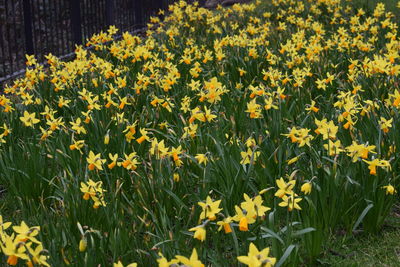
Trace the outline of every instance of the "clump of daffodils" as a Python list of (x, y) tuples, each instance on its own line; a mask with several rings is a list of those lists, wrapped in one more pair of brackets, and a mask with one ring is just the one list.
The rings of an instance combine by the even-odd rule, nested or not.
[(106, 206), (106, 203), (104, 199), (104, 192), (106, 192), (107, 191), (103, 189), (102, 185), (102, 181), (94, 182), (93, 180), (89, 179), (89, 181), (85, 183), (86, 182), (81, 182), (81, 186), (80, 189), (83, 194), (83, 199), (86, 200), (92, 199), (93, 203), (94, 201), (93, 208), (96, 208), (95, 209), (101, 206)]
[(203, 241), (206, 239), (206, 227), (209, 222), (215, 220), (218, 213), (223, 210), (219, 206), (221, 202), (221, 200), (213, 201), (210, 196), (207, 196), (206, 201), (207, 202), (198, 202), (198, 204), (202, 209), (202, 211), (199, 217), (199, 221), (203, 223), (197, 226), (190, 229), (188, 230), (194, 232), (194, 238)]
[[(283, 178), (281, 178), (275, 181), (278, 187), (278, 189), (275, 194), (276, 197), (281, 198), (282, 201), (279, 204), (280, 207), (287, 207), (288, 211), (292, 211), (294, 209), (301, 210), (301, 208), (298, 203), (302, 200), (293, 190), (296, 184), (296, 180), (292, 179), (286, 182)], [(303, 186), (303, 191), (309, 192), (312, 189), (307, 187), (309, 186), (305, 186), (304, 188)]]
[(237, 222), (240, 231), (249, 231), (248, 225), (255, 223), (258, 217), (263, 218), (270, 209), (270, 208), (263, 205), (263, 201), (261, 194), (254, 196), (256, 197), (251, 198), (246, 194), (244, 194), (244, 200), (239, 206), (235, 206), (235, 215), (231, 217), (232, 216), (226, 216), (220, 212), (223, 210), (219, 207), (221, 200), (214, 201), (208, 196), (205, 202), (198, 202), (199, 206), (203, 208), (198, 221), (203, 222), (199, 225), (188, 230), (194, 232), (193, 238), (203, 241), (206, 239), (206, 226), (208, 225), (217, 218), (217, 214), (221, 219), (215, 223), (219, 226), (218, 231), (224, 230), (225, 233), (228, 234), (232, 232), (233, 222)]
[(239, 206), (235, 206), (235, 210), (236, 214), (232, 219), (239, 223), (239, 231), (248, 231), (248, 225), (255, 223), (258, 217), (263, 217), (267, 214), (265, 213), (271, 209), (263, 205), (263, 201), (261, 195), (258, 195), (252, 198), (250, 198), (247, 194), (243, 194), (245, 202), (244, 200)]
[(29, 227), (23, 220), (20, 225), (12, 226), (12, 222), (4, 222), (2, 217), (0, 214), (0, 252), (6, 256), (7, 256), (7, 264), (13, 266), (18, 264), (19, 260), (23, 260), (28, 267), (39, 266), (50, 266), (47, 262), (49, 257), (44, 253), (48, 252), (44, 249), (42, 243), (37, 238), (41, 228), (38, 226)]

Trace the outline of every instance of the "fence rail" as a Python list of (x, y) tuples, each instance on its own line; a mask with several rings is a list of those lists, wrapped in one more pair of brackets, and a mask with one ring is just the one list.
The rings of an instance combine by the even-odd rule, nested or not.
[(112, 24), (123, 31), (132, 31), (144, 27), (150, 16), (155, 14), (159, 9), (163, 9), (176, 0), (0, 0), (0, 84), (21, 72), (25, 66), (25, 54), (34, 55), (42, 62), (46, 54), (51, 53), (57, 56), (61, 56), (72, 52), (76, 44), (80, 44), (94, 34), (106, 29)]

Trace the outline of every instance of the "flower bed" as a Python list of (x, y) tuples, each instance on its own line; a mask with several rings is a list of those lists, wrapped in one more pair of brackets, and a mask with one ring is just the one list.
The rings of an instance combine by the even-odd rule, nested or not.
[(5, 94), (0, 96), (1, 122), (0, 182), (5, 189), (3, 218), (22, 226), (10, 229), (8, 223), (3, 223), (0, 238), (5, 262), (12, 265), (27, 261), (27, 265), (118, 266), (134, 261), (140, 266), (230, 266), (240, 263), (250, 266), (287, 266), (310, 265), (317, 260), (331, 231), (342, 229), (349, 235), (356, 231), (378, 232), (396, 199), (399, 174), (399, 50), (396, 17), (380, 3), (372, 11), (353, 8), (350, 3), (337, 0), (305, 1), (274, 0), (269, 4), (259, 1), (212, 11), (182, 1), (171, 6), (164, 20), (153, 17), (148, 25), (147, 35), (144, 39), (124, 32), (121, 40), (111, 41), (118, 31), (115, 27), (93, 36), (87, 44), (95, 47), (90, 51), (77, 47), (74, 61), (63, 62), (51, 55), (47, 56), (50, 69), (45, 69), (31, 56), (27, 57), (26, 76), (4, 88)]

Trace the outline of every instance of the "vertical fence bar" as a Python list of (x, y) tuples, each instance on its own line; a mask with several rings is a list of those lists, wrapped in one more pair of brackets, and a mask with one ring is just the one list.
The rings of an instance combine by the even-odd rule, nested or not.
[(23, 6), (24, 20), (25, 40), (26, 50), (26, 54), (32, 55), (34, 52), (33, 36), (32, 27), (32, 19), (31, 8), (31, 4), (30, 0), (23, 0)]
[[(6, 65), (7, 60), (6, 59), (5, 46), (6, 44), (3, 38), (3, 27), (4, 26), (0, 25), (0, 55), (2, 67), (0, 70), (0, 77), (6, 76), (7, 72)], [(6, 27), (5, 25), (4, 27)]]
[(163, 9), (164, 1), (162, 0), (156, 0), (155, 3), (154, 7), (151, 11), (149, 15), (153, 15), (152, 16), (156, 14), (157, 14), (160, 9)]
[[(89, 1), (91, 6), (90, 9), (92, 13), (92, 19), (90, 23), (92, 28), (90, 36), (91, 35), (96, 34), (98, 30), (98, 29), (97, 25), (99, 20), (97, 16), (99, 16), (98, 15), (95, 8), (94, 8), (97, 4), (98, 6), (98, 0), (96, 1), (90, 0), (92, 1)], [(112, 12), (113, 12), (113, 10), (109, 11)], [(112, 19), (113, 18), (109, 19), (112, 20)]]
[[(46, 21), (46, 15), (48, 14), (46, 11), (46, 1), (44, 0), (42, 0), (42, 14), (39, 18), (40, 24), (42, 24), (43, 26), (44, 33), (44, 37), (46, 44), (46, 49), (47, 50), (43, 51), (43, 56), (46, 54), (50, 53), (52, 48), (51, 47), (51, 43), (47, 28)], [(43, 24), (42, 23), (43, 21)]]
[(142, 26), (143, 22), (143, 13), (142, 15), (143, 9), (143, 1), (141, 0), (134, 0), (134, 11), (135, 15), (136, 25), (140, 25), (140, 27)]
[[(21, 30), (18, 26), (17, 28), (17, 22), (16, 17), (17, 19), (17, 10), (15, 6), (16, 4), (13, 0), (11, 7), (13, 16), (14, 34), (13, 34), (16, 50), (15, 48), (16, 53), (15, 56), (16, 60), (16, 64), (17, 68), (20, 68), (20, 60), (18, 59), (24, 58), (23, 45), (20, 43), (22, 43), (21, 36)], [(21, 16), (19, 16), (20, 20), (19, 22), (21, 23), (22, 21)]]
[[(73, 40), (73, 33), (71, 30), (71, 28), (66, 28), (65, 33), (66, 39), (65, 37), (66, 43), (66, 49), (64, 53), (69, 53), (70, 51), (74, 51), (75, 47), (75, 43)], [(71, 10), (71, 5), (70, 1), (67, 1), (65, 5), (65, 10), (67, 10), (65, 19), (66, 17), (67, 22), (68, 24), (68, 20), (67, 18), (70, 17), (70, 13), (72, 9)], [(80, 13), (79, 11), (80, 18), (79, 23), (80, 21), (80, 27), (79, 25), (81, 36), (81, 43), (85, 42), (84, 41), (82, 30), (82, 15), (81, 11), (82, 11), (81, 5), (79, 5), (80, 7)], [(69, 24), (71, 24), (71, 21), (69, 21)], [(78, 1), (81, 2), (83, 1)]]
[(38, 57), (42, 51), (41, 43), (40, 28), (37, 27), (37, 23), (38, 23), (36, 8), (38, 4), (37, 1), (32, 1), (30, 2), (31, 10), (31, 21), (33, 37), (33, 44), (35, 56), (39, 61), (41, 59)]
[(37, 56), (38, 60), (42, 60), (42, 56), (47, 47), (44, 46), (48, 45), (43, 41), (43, 33), (41, 24), (40, 1), (41, 0), (37, 0), (33, 2), (32, 3), (32, 25), (34, 30), (35, 44), (34, 42), (35, 52), (35, 56)]
[(71, 0), (70, 3), (70, 8), (71, 22), (73, 38), (74, 43), (79, 45), (82, 44), (82, 29), (81, 24), (82, 26), (81, 19), (80, 0)]
[[(57, 16), (55, 16), (55, 27), (53, 27), (55, 31), (57, 31), (58, 37), (59, 35), (57, 43), (60, 49), (60, 51), (59, 55), (63, 55), (63, 54), (65, 51), (64, 33), (63, 17), (62, 11), (65, 9), (61, 6), (63, 3), (63, 1), (51, 1), (54, 2), (54, 6), (56, 11)], [(70, 12), (69, 16), (71, 17), (71, 9)], [(71, 22), (71, 30), (72, 28), (72, 20)], [(73, 39), (73, 34), (72, 37)]]
[(52, 15), (49, 16), (50, 20), (50, 21), (52, 36), (54, 36), (54, 40), (53, 45), (54, 43), (54, 48), (53, 53), (56, 55), (60, 55), (60, 49), (61, 47), (58, 42), (59, 40), (59, 33), (57, 30), (57, 23), (55, 14), (57, 14), (57, 10), (54, 1), (48, 1), (49, 7), (48, 5), (48, 9)]
[[(167, 6), (167, 0), (158, 0), (161, 1), (160, 9), (165, 10)], [(156, 10), (156, 15), (158, 15), (158, 10)]]
[(131, 0), (128, 0), (127, 4), (127, 8), (128, 14), (127, 12), (128, 21), (128, 25), (127, 29), (131, 29), (129, 28), (132, 27), (133, 23), (133, 12), (131, 11), (133, 7), (133, 4)]
[(130, 2), (130, 7), (129, 11), (131, 14), (132, 19), (130, 27), (130, 29), (135, 29), (137, 21), (135, 15), (135, 6), (136, 8), (135, 0), (130, 0), (131, 4)]
[(82, 19), (81, 17), (82, 28), (82, 32), (85, 39), (88, 37), (90, 31), (91, 31), (90, 27), (88, 27), (89, 23), (88, 24), (89, 16), (89, 10), (90, 10), (88, 6), (88, 1), (82, 1), (81, 4), (81, 13)]
[(115, 25), (115, 7), (114, 0), (106, 0), (106, 20), (107, 26), (114, 25)]
[(7, 45), (6, 49), (8, 52), (9, 67), (9, 71), (12, 72), (14, 71), (15, 63), (13, 59), (13, 51), (12, 46), (10, 43), (11, 38), (10, 29), (11, 28), (9, 23), (8, 23), (7, 19), (9, 12), (8, 4), (10, 4), (10, 1), (6, 1), (5, 5), (6, 21), (5, 33), (6, 35), (6, 45)]
[(86, 25), (88, 32), (87, 36), (89, 37), (91, 35), (95, 33), (96, 33), (96, 28), (95, 21), (96, 23), (95, 17), (93, 13), (94, 12), (93, 7), (93, 1), (91, 0), (87, 0), (86, 3), (86, 5), (84, 9), (85, 13)]
[(98, 26), (97, 24), (96, 32), (97, 32), (105, 27), (105, 23), (106, 9), (105, 0), (101, 0), (100, 2), (99, 0), (99, 14), (98, 12), (99, 17)]

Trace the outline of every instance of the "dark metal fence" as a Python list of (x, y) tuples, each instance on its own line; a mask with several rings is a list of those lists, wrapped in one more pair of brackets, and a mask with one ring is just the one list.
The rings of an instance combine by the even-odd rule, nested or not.
[(163, 9), (176, 0), (0, 0), (0, 84), (4, 81), (13, 77), (25, 67), (25, 54), (34, 54), (41, 62), (48, 53), (59, 56), (72, 52), (76, 44), (81, 44), (92, 35), (106, 29), (113, 24), (122, 31), (132, 31), (136, 29), (143, 28), (151, 15), (155, 15), (159, 9)]

